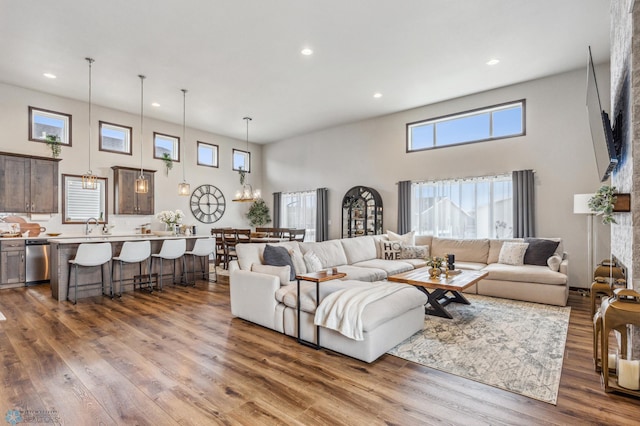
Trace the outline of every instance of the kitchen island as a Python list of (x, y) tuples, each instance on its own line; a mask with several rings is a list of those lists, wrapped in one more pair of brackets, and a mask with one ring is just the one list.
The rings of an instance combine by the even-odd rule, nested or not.
[[(69, 265), (68, 261), (74, 258), (79, 245), (83, 243), (98, 243), (107, 242), (111, 243), (113, 256), (117, 256), (120, 252), (122, 246), (125, 241), (134, 241), (149, 240), (151, 244), (151, 254), (159, 253), (164, 240), (171, 239), (185, 239), (187, 251), (192, 249), (197, 238), (210, 238), (204, 235), (182, 236), (157, 236), (152, 234), (89, 236), (73, 238), (50, 238), (50, 285), (53, 298), (60, 301), (67, 300)], [(78, 269), (78, 279), (81, 284), (94, 283), (94, 285), (78, 288), (78, 299), (102, 295), (102, 279), (100, 267), (82, 267)], [(134, 283), (134, 276), (140, 275), (139, 264), (123, 264), (123, 279), (122, 292), (133, 291)], [(171, 274), (173, 270), (173, 261), (164, 261), (162, 274)], [(182, 262), (178, 259), (176, 263), (176, 277), (182, 273)], [(153, 274), (159, 274), (159, 262), (155, 262)], [(105, 288), (107, 292), (108, 276), (105, 270)], [(115, 276), (119, 279), (119, 264), (115, 271)], [(170, 284), (170, 278), (165, 277), (164, 284)], [(142, 274), (145, 274), (146, 266), (143, 261)], [(111, 274), (111, 261), (108, 268)]]

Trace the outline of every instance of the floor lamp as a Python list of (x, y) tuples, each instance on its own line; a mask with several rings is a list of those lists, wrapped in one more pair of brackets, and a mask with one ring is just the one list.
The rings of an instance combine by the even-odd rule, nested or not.
[[(593, 212), (589, 207), (588, 203), (593, 194), (574, 194), (574, 201), (573, 214), (582, 214), (587, 215), (588, 242), (587, 261), (587, 280), (593, 280), (594, 264), (594, 250), (593, 243), (594, 239), (593, 232), (594, 228), (593, 223)], [(587, 285), (590, 286), (591, 282), (588, 282)]]

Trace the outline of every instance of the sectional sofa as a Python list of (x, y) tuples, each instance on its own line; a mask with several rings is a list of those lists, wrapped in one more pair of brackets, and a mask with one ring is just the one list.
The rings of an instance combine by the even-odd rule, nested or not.
[[(312, 255), (322, 270), (335, 268), (348, 275), (342, 280), (332, 280), (320, 284), (320, 300), (331, 292), (356, 286), (367, 287), (367, 283), (384, 281), (388, 276), (427, 265), (425, 258), (412, 258), (411, 253), (427, 253), (431, 256), (456, 255), (456, 268), (487, 271), (489, 276), (467, 290), (472, 293), (564, 306), (568, 298), (567, 259), (561, 260), (558, 272), (547, 266), (529, 265), (516, 266), (498, 263), (503, 244), (522, 240), (499, 240), (481, 239), (467, 240), (447, 239), (428, 236), (416, 236), (413, 245), (422, 249), (390, 257), (385, 251), (386, 235), (316, 242), (284, 242), (270, 245), (286, 248), (292, 260), (283, 275), (281, 268), (271, 268), (264, 265), (265, 243), (239, 244), (236, 248), (238, 260), (230, 263), (230, 281), (231, 309), (233, 315), (292, 336), (297, 334), (297, 316), (296, 285), (288, 271), (294, 269), (296, 274), (306, 273), (310, 264), (306, 258)], [(425, 295), (408, 285), (405, 291), (400, 291), (368, 305), (363, 312), (364, 341), (357, 341), (347, 338), (332, 330), (321, 329), (321, 346), (368, 362), (372, 361), (423, 327)], [(313, 323), (316, 304), (315, 283), (301, 282), (301, 338), (308, 341), (316, 341), (316, 328)], [(562, 253), (562, 242), (558, 240), (557, 252)]]

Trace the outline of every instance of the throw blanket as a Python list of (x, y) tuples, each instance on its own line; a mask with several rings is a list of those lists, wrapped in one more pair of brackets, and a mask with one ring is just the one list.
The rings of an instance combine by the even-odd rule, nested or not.
[(404, 284), (390, 283), (373, 284), (371, 287), (358, 287), (339, 290), (330, 294), (324, 298), (316, 310), (314, 320), (314, 324), (338, 331), (345, 336), (358, 341), (363, 340), (363, 332), (362, 313), (367, 305), (386, 296), (408, 287)]

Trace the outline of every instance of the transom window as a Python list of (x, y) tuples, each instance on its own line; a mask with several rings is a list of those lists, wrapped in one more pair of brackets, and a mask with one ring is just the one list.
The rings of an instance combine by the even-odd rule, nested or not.
[(197, 153), (198, 155), (197, 160), (197, 164), (200, 165), (212, 167), (218, 167), (218, 145), (210, 144), (203, 142), (197, 141)]
[(132, 127), (99, 121), (100, 150), (103, 151), (132, 155), (131, 140)]
[(407, 124), (407, 152), (426, 150), (440, 147), (493, 140), (525, 135), (525, 99), (513, 102), (484, 108)]
[(163, 159), (167, 157), (174, 161), (179, 162), (180, 160), (180, 138), (178, 137), (154, 132), (154, 158)]
[(311, 241), (312, 242), (316, 240), (316, 215), (317, 195), (315, 190), (309, 191), (282, 193), (281, 197), (280, 212), (281, 216), (280, 221), (280, 226), (285, 228), (306, 229), (304, 241)]
[(454, 238), (511, 238), (513, 234), (513, 209), (512, 174), (496, 176), (412, 183), (411, 216), (411, 226), (418, 234)]
[(28, 110), (29, 114), (29, 141), (45, 142), (48, 136), (55, 136), (60, 143), (71, 147), (71, 125), (72, 115), (29, 106)]

